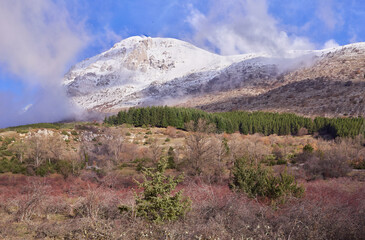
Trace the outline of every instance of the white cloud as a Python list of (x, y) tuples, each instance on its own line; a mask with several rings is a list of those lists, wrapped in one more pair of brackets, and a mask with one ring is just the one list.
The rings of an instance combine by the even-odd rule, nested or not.
[(324, 23), (329, 30), (335, 30), (336, 27), (339, 27), (343, 25), (343, 20), (341, 15), (339, 11), (336, 11), (335, 6), (335, 2), (332, 0), (320, 0), (322, 1), (318, 1), (319, 5), (316, 14), (319, 19)]
[[(68, 104), (67, 99), (61, 85), (61, 81), (64, 73), (72, 61), (80, 50), (87, 45), (89, 38), (83, 26), (72, 19), (63, 3), (58, 1), (38, 0), (25, 1), (21, 0), (0, 0), (0, 62), (5, 70), (17, 76), (24, 82), (26, 86), (39, 86), (39, 91), (38, 98), (24, 115), (19, 115), (19, 111), (31, 102), (12, 101), (11, 95), (6, 97), (2, 92), (0, 98), (8, 100), (0, 106), (0, 115), (7, 117), (2, 117), (0, 121), (1, 126), (17, 123), (24, 123), (38, 121), (56, 121), (69, 116), (73, 113)], [(27, 99), (26, 95), (23, 99)]]
[(325, 44), (324, 43), (323, 49), (326, 49), (338, 47), (341, 46), (333, 39), (328, 40)]
[(314, 49), (314, 45), (305, 37), (294, 36), (289, 36), (286, 32), (279, 29), (277, 20), (268, 13), (268, 8), (265, 0), (245, 0), (241, 1), (231, 0), (213, 0), (209, 11), (206, 15), (191, 6), (191, 14), (187, 20), (191, 25), (194, 30), (193, 40), (197, 45), (209, 47), (212, 49), (218, 49), (219, 53), (226, 55), (254, 52), (267, 52), (276, 55), (282, 55), (288, 50)]
[(71, 20), (66, 9), (61, 5), (51, 1), (39, 0), (26, 1), (18, 0), (2, 0), (0, 3), (0, 30), (1, 34), (0, 43), (0, 61), (5, 63), (11, 72), (25, 79), (31, 79), (37, 83), (43, 82), (56, 81), (55, 77), (61, 77), (67, 64), (74, 58), (76, 53), (84, 46), (87, 40), (87, 36), (83, 30), (82, 26), (79, 26)]

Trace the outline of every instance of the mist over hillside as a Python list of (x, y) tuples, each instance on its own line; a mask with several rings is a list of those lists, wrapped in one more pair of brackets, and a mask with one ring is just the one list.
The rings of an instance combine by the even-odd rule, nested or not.
[(63, 83), (72, 102), (77, 106), (83, 109), (99, 112), (110, 112), (114, 113), (121, 109), (139, 106), (164, 105), (178, 105), (202, 108), (211, 111), (240, 110), (262, 110), (286, 112), (295, 112), (309, 116), (313, 115), (338, 116), (365, 116), (365, 111), (362, 103), (364, 99), (365, 65), (365, 43), (360, 43), (320, 50), (300, 50), (283, 52), (279, 55), (267, 53), (262, 53), (225, 56), (214, 54), (198, 48), (189, 43), (175, 39), (142, 37), (131, 37), (116, 44), (109, 50), (75, 65), (65, 76)]

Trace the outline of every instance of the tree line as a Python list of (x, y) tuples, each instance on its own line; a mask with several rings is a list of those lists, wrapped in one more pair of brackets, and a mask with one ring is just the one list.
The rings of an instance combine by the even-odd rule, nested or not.
[(365, 133), (365, 123), (364, 118), (360, 117), (352, 118), (333, 118), (317, 117), (313, 119), (296, 115), (291, 113), (248, 112), (242, 111), (237, 111), (214, 113), (210, 113), (197, 109), (176, 107), (158, 106), (151, 106), (153, 107), (133, 108), (117, 113), (119, 114), (104, 118), (104, 122), (113, 125), (130, 124), (139, 127), (145, 126), (162, 127), (172, 126), (186, 131), (186, 123), (193, 122), (197, 124), (199, 119), (204, 119), (206, 122), (215, 126), (218, 133), (223, 132), (232, 133), (238, 131), (243, 134), (248, 134), (261, 133), (265, 135), (275, 134), (280, 135), (295, 135), (299, 133), (301, 129), (305, 129), (306, 133), (311, 134), (318, 132), (325, 134), (329, 134), (334, 137), (352, 137)]

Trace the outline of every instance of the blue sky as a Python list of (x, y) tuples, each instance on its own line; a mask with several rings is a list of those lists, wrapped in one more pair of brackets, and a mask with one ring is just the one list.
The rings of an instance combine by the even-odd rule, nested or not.
[[(170, 37), (185, 40), (211, 51), (223, 54), (234, 54), (258, 51), (272, 51), (276, 53), (284, 50), (309, 48), (320, 49), (326, 46), (342, 45), (357, 42), (365, 41), (365, 1), (361, 0), (34, 0), (30, 1), (14, 0), (3, 0), (0, 4), (0, 28), (2, 35), (0, 42), (0, 100), (8, 99), (18, 107), (39, 101), (39, 95), (50, 83), (58, 85), (64, 73), (74, 64), (84, 59), (95, 55), (111, 47), (114, 43), (131, 36), (144, 35), (155, 37)], [(11, 104), (2, 102), (0, 106), (0, 114), (6, 114)]]
[[(122, 38), (137, 35), (160, 36), (190, 40), (194, 34), (194, 30), (188, 20), (192, 13), (192, 9), (196, 9), (206, 15), (215, 5), (229, 5), (226, 1), (192, 0), (188, 1), (164, 0), (126, 0), (122, 1), (108, 0), (85, 0), (77, 5), (70, 4), (71, 12), (78, 14), (79, 19), (86, 21), (86, 28), (95, 34), (104, 35), (106, 28)], [(333, 39), (340, 45), (348, 44), (354, 42), (365, 41), (365, 32), (363, 26), (365, 22), (365, 1), (357, 0), (266, 0), (267, 13), (276, 20), (279, 29), (289, 34), (306, 37), (315, 44), (315, 48), (321, 48), (328, 40)], [(102, 43), (98, 42), (92, 44), (81, 54), (80, 59), (86, 56), (94, 55), (114, 44), (113, 40), (120, 40), (111, 38)], [(235, 0), (243, 3), (248, 1)]]

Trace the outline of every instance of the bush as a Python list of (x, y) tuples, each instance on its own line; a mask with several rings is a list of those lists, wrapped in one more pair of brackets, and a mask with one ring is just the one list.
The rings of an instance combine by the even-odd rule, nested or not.
[(4, 150), (0, 151), (0, 156), (6, 156), (10, 157), (14, 154), (10, 151), (8, 150)]
[(303, 127), (299, 129), (297, 133), (298, 136), (303, 136), (308, 134), (308, 130), (305, 128)]
[(55, 173), (55, 170), (53, 164), (51, 164), (47, 162), (47, 163), (41, 165), (37, 168), (35, 170), (35, 174), (39, 176), (43, 177), (50, 174)]
[[(136, 216), (141, 217), (147, 220), (157, 223), (176, 220), (185, 215), (190, 208), (190, 199), (182, 197), (182, 191), (179, 191), (173, 195), (172, 194), (178, 183), (182, 181), (182, 177), (181, 175), (177, 178), (165, 176), (165, 171), (167, 163), (163, 161), (159, 161), (156, 169), (150, 169), (144, 168), (143, 172), (144, 176), (144, 182), (138, 182), (139, 187), (144, 191), (139, 194), (135, 194), (136, 210)], [(130, 209), (125, 206), (121, 206), (119, 210), (124, 211)]]
[(278, 159), (277, 161), (277, 165), (286, 165), (287, 163), (288, 162), (284, 159)]
[(78, 134), (74, 129), (72, 132), (71, 130), (71, 134), (75, 136), (79, 135)]
[(70, 135), (66, 132), (68, 131), (62, 130), (61, 134), (66, 136)]
[(66, 178), (71, 175), (73, 174), (73, 168), (71, 162), (64, 160), (58, 160), (55, 165), (54, 168), (56, 172), (60, 174)]
[(295, 181), (294, 177), (289, 175), (285, 172), (281, 174), (277, 177), (273, 175), (270, 171), (262, 167), (261, 168), (261, 164), (255, 165), (251, 162), (249, 163), (245, 158), (241, 158), (236, 160), (233, 170), (233, 179), (231, 185), (235, 190), (241, 191), (245, 192), (248, 196), (252, 198), (259, 197), (266, 197), (273, 200), (285, 197), (289, 195), (296, 197), (301, 197), (304, 191), (303, 187), (297, 185)]
[(351, 170), (347, 161), (346, 157), (339, 151), (334, 150), (330, 151), (322, 152), (317, 152), (314, 154), (309, 154), (309, 160), (307, 160), (304, 166), (304, 170), (306, 171), (307, 177), (311, 180), (322, 178), (326, 179), (329, 178), (334, 178), (343, 177), (347, 175)]
[(13, 158), (9, 160), (10, 159), (2, 158), (4, 159), (0, 160), (0, 173), (3, 173), (10, 172), (15, 174), (20, 173), (25, 174), (26, 172), (26, 168), (24, 164), (20, 163), (17, 159)]
[(15, 131), (18, 133), (21, 134), (26, 134), (30, 131), (23, 129), (19, 129)]
[(313, 152), (314, 148), (309, 144), (306, 144), (303, 149), (304, 152), (309, 152), (309, 153)]
[(136, 170), (138, 171), (142, 171), (151, 160), (147, 158), (137, 158), (132, 162), (137, 164), (136, 166)]
[(167, 168), (170, 169), (175, 169), (176, 167), (174, 150), (173, 147), (170, 147), (168, 151), (167, 162)]
[(353, 167), (355, 169), (365, 169), (365, 159), (356, 159), (358, 160), (353, 160), (351, 163), (351, 167)]

